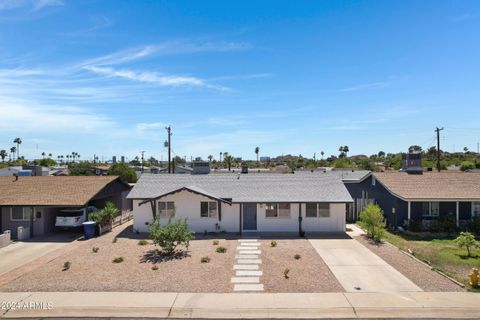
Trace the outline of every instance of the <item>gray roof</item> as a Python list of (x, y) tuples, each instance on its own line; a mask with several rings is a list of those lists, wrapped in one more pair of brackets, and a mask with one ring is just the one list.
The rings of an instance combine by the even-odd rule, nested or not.
[(165, 175), (143, 174), (129, 194), (127, 198), (132, 199), (151, 199), (185, 187), (194, 188), (210, 195), (220, 198), (232, 199), (232, 202), (349, 202), (353, 201), (343, 183), (340, 175), (328, 172), (326, 173), (279, 174), (209, 175), (191, 175), (173, 174)]

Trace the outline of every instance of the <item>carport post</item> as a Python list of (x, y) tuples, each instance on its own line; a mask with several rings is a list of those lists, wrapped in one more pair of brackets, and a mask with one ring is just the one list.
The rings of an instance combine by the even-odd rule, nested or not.
[(409, 222), (411, 219), (411, 203), (412, 202), (408, 201), (408, 207), (407, 218)]
[(459, 227), (459, 201), (457, 201), (456, 204), (456, 226)]
[(299, 236), (301, 237), (303, 236), (302, 227), (302, 221), (303, 219), (301, 213), (301, 203), (298, 203), (299, 207), (298, 217), (299, 227)]

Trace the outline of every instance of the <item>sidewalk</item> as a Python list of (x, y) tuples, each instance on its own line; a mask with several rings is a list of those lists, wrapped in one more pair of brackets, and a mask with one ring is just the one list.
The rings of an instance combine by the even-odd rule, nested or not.
[(331, 318), (345, 319), (368, 318), (444, 318), (471, 319), (478, 318), (480, 311), (480, 294), (463, 292), (447, 293), (412, 292), (404, 293), (286, 293), (277, 294), (257, 293), (208, 294), (187, 293), (70, 292), (61, 293), (0, 293), (0, 317), (9, 318), (75, 318), (129, 318), (133, 317), (152, 318), (196, 318), (239, 319), (294, 318), (298, 319)]

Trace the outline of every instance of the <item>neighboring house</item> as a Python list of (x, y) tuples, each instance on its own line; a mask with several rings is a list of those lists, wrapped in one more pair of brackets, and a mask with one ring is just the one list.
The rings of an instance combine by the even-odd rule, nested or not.
[(108, 166), (95, 166), (95, 174), (98, 176), (106, 176), (110, 167)]
[(422, 172), (414, 174), (403, 172), (389, 172), (369, 174), (355, 181), (349, 181), (346, 185), (355, 201), (364, 203), (372, 202), (376, 203), (381, 207), (390, 226), (406, 226), (409, 220), (425, 221), (443, 218), (449, 214), (459, 225), (475, 216), (480, 215), (480, 173), (450, 172), (444, 171), (442, 172)]
[(130, 201), (126, 200), (126, 196), (131, 187), (116, 176), (99, 177), (95, 176), (48, 176), (44, 177), (32, 176), (30, 177), (0, 177), (0, 234), (5, 230), (10, 230), (13, 238), (17, 238), (17, 229), (20, 225), (25, 228), (29, 228), (30, 236), (36, 236), (54, 232), (55, 219), (59, 210), (66, 208), (83, 208), (91, 205), (101, 209), (107, 201), (112, 201), (121, 210), (127, 210), (131, 208)]
[(250, 174), (224, 175), (220, 174), (202, 175), (184, 175), (180, 174), (162, 175), (143, 174), (127, 197), (133, 201), (134, 229), (140, 232), (146, 232), (154, 217), (160, 217), (160, 223), (167, 223), (170, 217), (177, 218), (186, 218), (191, 229), (196, 232), (212, 231), (243, 232), (298, 232), (300, 227), (307, 232), (345, 232), (345, 220), (346, 204), (353, 201), (338, 174), (322, 173), (303, 173), (301, 174)]
[(0, 169), (0, 177), (5, 176), (13, 176), (18, 174), (19, 172), (23, 170), (24, 169), (20, 166), (11, 166), (9, 167), (8, 167)]

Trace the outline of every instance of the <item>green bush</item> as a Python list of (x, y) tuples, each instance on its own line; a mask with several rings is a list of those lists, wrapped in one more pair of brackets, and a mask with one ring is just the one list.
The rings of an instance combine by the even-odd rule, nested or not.
[(383, 212), (379, 206), (370, 202), (360, 214), (360, 219), (359, 223), (361, 227), (365, 229), (369, 237), (376, 241), (380, 241), (384, 237), (386, 233), (385, 228), (386, 225)]
[(461, 232), (460, 235), (453, 241), (461, 248), (466, 248), (468, 257), (471, 257), (471, 253), (470, 249), (474, 247), (479, 247), (479, 242), (475, 239), (474, 235), (468, 232)]
[(475, 169), (475, 163), (474, 163), (470, 161), (463, 161), (460, 166), (460, 170), (463, 171), (465, 171)]
[(297, 260), (301, 259), (301, 255), (299, 254), (295, 254), (294, 257), (295, 260)]
[(120, 176), (121, 179), (125, 182), (129, 183), (133, 183), (137, 182), (138, 177), (134, 169), (128, 166), (128, 164), (124, 163), (115, 163), (108, 169), (107, 174), (109, 175), (113, 175)]
[(423, 229), (423, 225), (421, 220), (409, 220), (408, 223), (408, 230), (412, 232), (421, 232)]
[(480, 234), (480, 216), (474, 216), (472, 219), (467, 222), (466, 226), (466, 230), (477, 235)]
[(90, 213), (90, 219), (91, 219), (101, 226), (107, 226), (112, 224), (115, 217), (118, 215), (119, 211), (118, 209), (113, 202), (109, 201), (105, 204), (104, 208), (94, 212)]
[(124, 259), (123, 257), (117, 257), (113, 259), (112, 262), (115, 263), (121, 263), (125, 260)]
[(286, 268), (285, 268), (283, 272), (284, 277), (285, 279), (289, 279), (289, 275), (290, 269)]
[(214, 246), (219, 245), (219, 240), (213, 240), (213, 242), (212, 242)]
[(272, 248), (273, 247), (276, 247), (278, 243), (277, 242), (276, 240), (272, 240), (270, 244)]
[(97, 247), (93, 247), (92, 250), (93, 253), (97, 253), (99, 250), (99, 248)]
[(157, 265), (154, 265), (154, 267), (153, 265), (151, 269), (155, 271), (159, 269)]
[(208, 263), (210, 262), (210, 258), (207, 256), (205, 256), (201, 258), (201, 263)]
[(144, 240), (139, 240), (138, 243), (138, 245), (143, 246), (148, 245), (149, 243), (148, 241), (143, 239)]
[(161, 225), (157, 217), (151, 225), (148, 230), (148, 232), (154, 244), (159, 246), (169, 255), (173, 254), (178, 246), (182, 245), (188, 248), (190, 242), (194, 237), (194, 233), (188, 229), (188, 225), (185, 219), (179, 219), (172, 223), (171, 218), (166, 225)]
[(67, 261), (65, 262), (64, 262), (63, 266), (62, 271), (66, 271), (70, 269), (71, 265), (71, 262)]
[(216, 252), (219, 253), (224, 253), (228, 250), (224, 247), (220, 246), (216, 248)]

